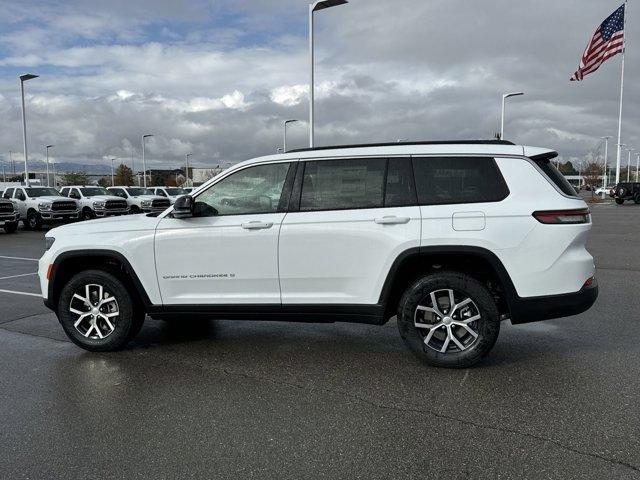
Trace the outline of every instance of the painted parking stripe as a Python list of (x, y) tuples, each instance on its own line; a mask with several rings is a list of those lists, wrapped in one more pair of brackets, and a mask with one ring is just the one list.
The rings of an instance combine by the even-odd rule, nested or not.
[(0, 259), (18, 260), (27, 261), (32, 261), (36, 262), (40, 261), (38, 259), (28, 258), (18, 257), (4, 256), (0, 256)]
[(15, 275), (10, 276), (0, 277), (0, 280), (3, 280), (16, 278), (28, 276), (37, 275), (37, 272), (33, 272), (35, 273), (30, 273)]
[(0, 293), (5, 293), (19, 295), (30, 296), (42, 298), (42, 295), (40, 294), (31, 293), (27, 292), (23, 292), (8, 290), (0, 289)]

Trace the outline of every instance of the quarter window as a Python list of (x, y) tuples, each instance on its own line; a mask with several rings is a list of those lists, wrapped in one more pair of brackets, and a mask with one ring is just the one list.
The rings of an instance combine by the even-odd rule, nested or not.
[(276, 213), (281, 210), (281, 199), (286, 178), (290, 167), (290, 163), (279, 163), (275, 164), (260, 165), (244, 169), (229, 176), (212, 186), (197, 197), (194, 210), (194, 216), (214, 216)]
[(500, 201), (508, 196), (509, 190), (493, 158), (479, 157), (427, 157), (423, 158), (414, 158), (414, 165), (415, 179), (419, 203), (426, 205), (496, 202)]

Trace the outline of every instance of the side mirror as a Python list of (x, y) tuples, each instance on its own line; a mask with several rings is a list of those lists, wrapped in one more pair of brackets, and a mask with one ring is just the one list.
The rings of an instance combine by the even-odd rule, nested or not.
[(193, 216), (194, 201), (193, 197), (187, 195), (179, 198), (175, 201), (174, 206), (173, 213), (173, 217), (179, 219), (185, 218), (189, 218)]

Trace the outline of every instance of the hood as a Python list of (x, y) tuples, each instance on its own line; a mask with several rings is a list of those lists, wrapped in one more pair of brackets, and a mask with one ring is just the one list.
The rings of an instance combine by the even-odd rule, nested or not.
[(65, 235), (81, 235), (89, 233), (99, 233), (106, 234), (113, 232), (128, 231), (126, 232), (155, 230), (160, 218), (156, 217), (150, 217), (146, 215), (127, 215), (127, 216), (105, 217), (107, 218), (96, 219), (85, 222), (67, 224), (50, 230), (46, 235), (55, 237), (56, 233), (59, 232)]
[(77, 203), (75, 199), (67, 198), (69, 197), (57, 196), (43, 196), (39, 197), (29, 197), (27, 198), (32, 199), (41, 202), (45, 201), (49, 202), (60, 201), (72, 201)]
[(85, 197), (92, 200), (106, 201), (121, 200), (125, 200), (122, 198), (117, 196), (111, 195), (97, 195), (95, 196), (91, 196)]

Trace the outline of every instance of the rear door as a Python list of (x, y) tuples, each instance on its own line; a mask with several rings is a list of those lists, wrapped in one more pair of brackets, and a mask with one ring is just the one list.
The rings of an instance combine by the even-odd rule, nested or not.
[(398, 254), (409, 248), (418, 246), (420, 237), (420, 216), (409, 158), (382, 158), (354, 159), (348, 158), (307, 161), (299, 168), (290, 209), (282, 224), (279, 247), (280, 280), (283, 304), (376, 304), (388, 271)]

